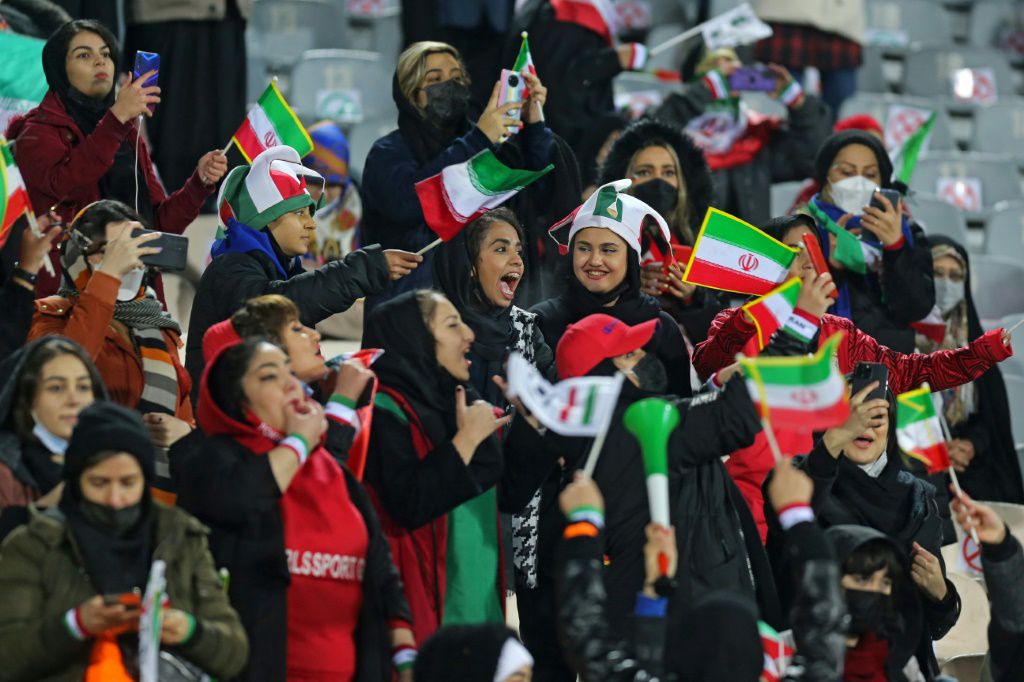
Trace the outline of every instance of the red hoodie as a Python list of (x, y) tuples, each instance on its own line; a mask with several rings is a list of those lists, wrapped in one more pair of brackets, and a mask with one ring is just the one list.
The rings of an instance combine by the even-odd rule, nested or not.
[[(363, 572), (369, 540), (366, 524), (350, 498), (341, 466), (318, 444), (283, 493), (280, 502), (288, 567), (291, 579), (287, 594), (287, 680), (352, 680), (356, 669), (355, 633), (363, 603)], [(265, 456), (285, 435), (251, 417), (241, 422), (227, 415), (213, 400), (209, 391), (209, 373), (222, 353), (242, 343), (230, 323), (211, 327), (204, 339), (204, 354), (209, 358), (202, 378), (198, 415), (199, 424), (207, 436), (230, 436), (255, 456)]]

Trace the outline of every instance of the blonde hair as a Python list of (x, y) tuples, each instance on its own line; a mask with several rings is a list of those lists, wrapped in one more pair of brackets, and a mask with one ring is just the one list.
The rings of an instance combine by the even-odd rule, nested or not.
[(695, 76), (702, 77), (715, 66), (715, 62), (720, 58), (728, 58), (735, 61), (739, 61), (738, 55), (734, 49), (730, 48), (719, 48), (714, 50), (710, 50), (706, 52), (701, 60), (697, 65), (695, 69)]
[(630, 159), (626, 171), (626, 177), (631, 179), (635, 177), (637, 161), (640, 154), (647, 149), (654, 147), (660, 147), (668, 153), (675, 167), (678, 182), (676, 206), (670, 214), (662, 216), (679, 238), (687, 244), (692, 245), (694, 241), (694, 236), (689, 224), (689, 211), (686, 180), (682, 170), (678, 155), (673, 147), (665, 141), (655, 138), (647, 142), (634, 153)]
[(456, 48), (446, 43), (437, 41), (421, 41), (413, 44), (400, 54), (397, 65), (396, 72), (399, 88), (405, 98), (411, 103), (418, 108), (415, 96), (427, 72), (426, 62), (429, 56), (435, 54), (448, 54), (457, 60), (463, 72), (464, 81), (468, 83), (468, 73), (461, 56)]

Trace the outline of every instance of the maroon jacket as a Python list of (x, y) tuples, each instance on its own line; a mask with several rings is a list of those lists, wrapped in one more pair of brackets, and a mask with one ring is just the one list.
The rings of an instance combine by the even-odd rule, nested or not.
[[(61, 219), (69, 223), (84, 206), (102, 198), (99, 182), (113, 164), (116, 153), (126, 136), (134, 148), (138, 129), (133, 122), (122, 123), (108, 110), (90, 135), (85, 136), (65, 108), (57, 94), (50, 90), (38, 106), (24, 116), (13, 120), (7, 129), (7, 138), (15, 140), (14, 156), (28, 189), (31, 204), (36, 214), (41, 214), (60, 201), (69, 200), (59, 211)], [(195, 172), (180, 190), (168, 196), (154, 168), (145, 140), (139, 139), (139, 165), (144, 169), (149, 194), (156, 218), (152, 229), (179, 234), (196, 218), (203, 202), (217, 189), (215, 185), (205, 186)], [(36, 295), (43, 296), (55, 294), (60, 281), (41, 269)], [(56, 247), (50, 254), (55, 271), (59, 273), (59, 259)]]

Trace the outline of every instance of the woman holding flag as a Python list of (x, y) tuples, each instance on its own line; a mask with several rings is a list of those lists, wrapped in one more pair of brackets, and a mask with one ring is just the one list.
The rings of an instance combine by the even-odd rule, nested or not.
[[(150, 107), (160, 103), (160, 87), (143, 85), (153, 73), (143, 74), (133, 81), (131, 75), (118, 91), (114, 86), (121, 72), (119, 43), (109, 29), (97, 21), (79, 18), (64, 25), (50, 37), (43, 49), (43, 67), (49, 90), (39, 106), (9, 124), (6, 136), (14, 141), (14, 155), (28, 188), (33, 208), (40, 213), (53, 205), (60, 218), (67, 222), (85, 206), (100, 199), (116, 199), (136, 208), (153, 229), (180, 234), (197, 217), (201, 206), (227, 171), (227, 161), (220, 149), (208, 152), (199, 161), (195, 171), (182, 188), (168, 196), (157, 175), (146, 144), (139, 134), (137, 118), (153, 116)], [(42, 296), (55, 293), (60, 280), (41, 273), (37, 290)], [(162, 290), (157, 282), (158, 296), (162, 297)], [(50, 255), (57, 266), (56, 253)]]

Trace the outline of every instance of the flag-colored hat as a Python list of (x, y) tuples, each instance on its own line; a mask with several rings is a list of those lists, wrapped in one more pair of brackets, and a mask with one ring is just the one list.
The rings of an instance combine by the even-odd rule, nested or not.
[(604, 360), (626, 354), (641, 348), (648, 343), (653, 336), (659, 323), (658, 317), (632, 326), (606, 314), (592, 314), (567, 327), (556, 348), (556, 364), (560, 379), (584, 376)]
[(550, 228), (549, 234), (559, 245), (560, 253), (566, 254), (573, 237), (582, 229), (594, 227), (609, 229), (623, 239), (636, 253), (639, 260), (643, 252), (642, 236), (645, 222), (655, 221), (667, 244), (671, 242), (671, 232), (663, 217), (646, 203), (624, 192), (633, 184), (630, 179), (621, 179), (602, 185), (574, 212)]
[[(239, 166), (231, 170), (222, 185), (217, 201), (220, 218), (224, 224), (231, 217), (252, 228), (259, 230), (281, 216), (308, 206), (318, 209), (323, 203), (324, 178), (318, 173), (301, 165), (299, 153), (291, 147), (282, 145), (268, 148), (254, 159), (251, 166)], [(307, 187), (307, 182), (313, 182), (320, 191), (319, 199), (314, 199)]]

